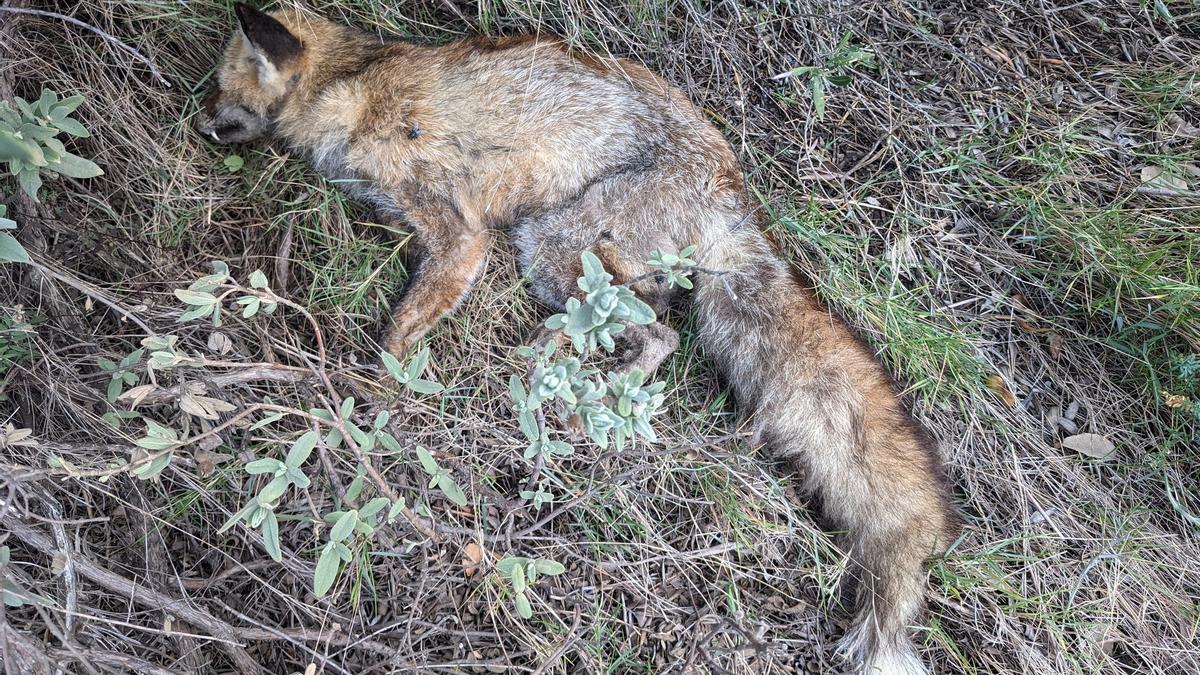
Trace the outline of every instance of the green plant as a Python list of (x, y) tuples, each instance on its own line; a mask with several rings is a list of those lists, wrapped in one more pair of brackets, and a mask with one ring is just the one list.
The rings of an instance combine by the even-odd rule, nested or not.
[(278, 562), (282, 560), (277, 517), (274, 510), (289, 487), (294, 486), (301, 489), (309, 488), (310, 481), (301, 469), (316, 446), (318, 436), (315, 431), (308, 431), (293, 442), (284, 460), (261, 458), (245, 464), (244, 471), (250, 475), (266, 475), (269, 479), (252, 500), (224, 523), (219, 533), (227, 530), (239, 521), (244, 521), (251, 528), (261, 528), (265, 548), (274, 560)]
[(453, 479), (447, 470), (439, 466), (431, 453), (425, 448), (417, 445), (416, 452), (421, 466), (431, 477), (429, 487), (437, 486), (454, 503), (459, 506), (466, 506), (469, 501), (462, 490)]
[(7, 569), (10, 562), (10, 550), (8, 546), (0, 546), (0, 596), (5, 606), (14, 607), (21, 607), (27, 604), (32, 604), (46, 606), (53, 606), (53, 602), (47, 598), (24, 589), (10, 577)]
[[(586, 251), (582, 254), (583, 276), (576, 280), (585, 297), (568, 301), (564, 312), (548, 318), (544, 325), (551, 333), (560, 332), (568, 338), (576, 354), (555, 356), (558, 352), (557, 340), (550, 339), (540, 348), (526, 345), (518, 349), (518, 354), (534, 362), (527, 386), (515, 374), (509, 377), (509, 394), (521, 429), (529, 442), (522, 457), (536, 461), (538, 470), (553, 459), (573, 456), (576, 448), (569, 442), (555, 437), (543, 422), (547, 410), (557, 411), (561, 420), (576, 422), (586, 437), (603, 449), (612, 443), (619, 449), (636, 436), (652, 441), (657, 439), (649, 419), (662, 410), (664, 382), (645, 384), (646, 374), (639, 370), (601, 373), (582, 364), (602, 349), (611, 352), (615, 347), (615, 340), (630, 324), (645, 325), (658, 320), (652, 308), (637, 298), (627, 285), (612, 285), (613, 278), (594, 254)], [(515, 606), (522, 619), (533, 617), (527, 589), (539, 575), (561, 575), (564, 566), (552, 560), (507, 557), (496, 568), (512, 585)], [(699, 269), (696, 262), (689, 257), (697, 248), (691, 245), (676, 255), (655, 250), (647, 264), (673, 285), (692, 288), (690, 276)], [(554, 500), (554, 494), (537, 483), (537, 474), (519, 494), (537, 510)], [(434, 476), (436, 465), (422, 457), (427, 472)]]
[(407, 366), (402, 365), (394, 356), (386, 352), (381, 352), (381, 359), (388, 373), (400, 384), (417, 393), (428, 394), (440, 393), (444, 388), (441, 384), (435, 381), (426, 380), (419, 377), (426, 367), (430, 353), (428, 348), (424, 348), (410, 360)]
[(0, 262), (7, 262), (28, 263), (30, 259), (28, 253), (12, 234), (4, 231), (15, 229), (17, 225), (15, 221), (5, 217), (7, 209), (6, 205), (0, 203)]
[(826, 92), (830, 86), (847, 86), (852, 80), (852, 72), (855, 67), (875, 68), (875, 54), (868, 49), (851, 43), (851, 36), (848, 31), (843, 36), (831, 54), (826, 57), (821, 65), (811, 66), (800, 66), (774, 76), (775, 80), (808, 78), (808, 89), (818, 121), (824, 119)]
[(562, 574), (566, 569), (563, 565), (553, 560), (545, 559), (533, 559), (522, 557), (508, 557), (497, 563), (497, 571), (511, 584), (514, 603), (518, 613), (523, 619), (530, 619), (532, 615), (532, 608), (529, 598), (530, 587), (535, 584), (539, 575), (554, 576)]
[(271, 315), (278, 307), (279, 299), (268, 286), (268, 280), (265, 274), (259, 270), (255, 270), (249, 277), (250, 289), (235, 284), (229, 274), (228, 266), (223, 261), (214, 261), (212, 265), (214, 273), (203, 277), (194, 282), (186, 289), (176, 289), (174, 293), (176, 297), (188, 305), (189, 309), (180, 315), (178, 321), (183, 322), (199, 318), (211, 317), (214, 327), (220, 327), (222, 318), (222, 303), (230, 295), (237, 292), (245, 293), (236, 299), (236, 304), (242, 307), (241, 314), (243, 318), (250, 318), (258, 314)]
[(10, 174), (17, 176), (19, 184), (30, 197), (37, 199), (42, 182), (42, 171), (74, 178), (88, 178), (102, 175), (102, 171), (94, 162), (70, 153), (56, 136), (63, 132), (76, 137), (89, 137), (87, 130), (69, 115), (84, 101), (84, 96), (75, 96), (60, 100), (57, 93), (44, 88), (39, 99), (31, 104), (21, 97), (14, 97), (18, 108), (14, 109), (6, 102), (0, 102), (0, 161), (7, 161)]
[[(89, 178), (102, 175), (102, 171), (95, 163), (67, 151), (63, 142), (56, 137), (63, 132), (76, 137), (86, 137), (90, 135), (82, 124), (69, 116), (85, 100), (81, 95), (59, 100), (58, 93), (44, 88), (39, 99), (31, 103), (20, 97), (14, 97), (17, 109), (0, 100), (0, 162), (6, 162), (9, 174), (16, 176), (20, 187), (32, 198), (37, 200), (44, 173), (75, 178)], [(28, 263), (30, 259), (27, 252), (10, 233), (0, 232), (0, 262)], [(16, 222), (5, 217), (5, 207), (0, 204), (0, 230), (10, 230), (16, 227)]]
[[(558, 348), (555, 340), (549, 340), (541, 350), (527, 345), (518, 350), (518, 354), (535, 361), (528, 388), (515, 375), (509, 378), (509, 392), (523, 432), (530, 442), (524, 453), (525, 459), (563, 457), (573, 454), (574, 449), (568, 442), (554, 439), (538, 420), (548, 402), (558, 402), (562, 419), (577, 419), (585, 435), (602, 448), (608, 447), (611, 433), (618, 449), (635, 436), (656, 440), (649, 419), (660, 411), (664, 400), (664, 383), (645, 384), (645, 374), (636, 369), (625, 373), (609, 372), (603, 378), (598, 370), (583, 368), (583, 361), (601, 349), (612, 351), (615, 347), (614, 337), (626, 330), (626, 324), (651, 324), (657, 319), (652, 308), (637, 298), (627, 286), (610, 284), (613, 278), (594, 254), (586, 251), (582, 254), (583, 276), (578, 279), (578, 285), (585, 293), (583, 300), (573, 298), (568, 301), (564, 312), (550, 317), (544, 324), (550, 331), (560, 331), (570, 339), (576, 355), (553, 360)], [(667, 276), (668, 282), (690, 289), (690, 275), (697, 265), (688, 257), (697, 247), (691, 245), (677, 255), (655, 251), (648, 264)]]
[(13, 373), (14, 366), (30, 357), (30, 336), (36, 333), (21, 307), (4, 307), (0, 314), (0, 403), (8, 399), (5, 393), (10, 377)]

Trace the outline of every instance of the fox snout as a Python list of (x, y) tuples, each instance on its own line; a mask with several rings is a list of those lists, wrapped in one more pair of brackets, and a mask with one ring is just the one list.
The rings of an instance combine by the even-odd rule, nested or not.
[(268, 119), (241, 105), (222, 103), (220, 90), (215, 90), (202, 99), (199, 110), (195, 118), (195, 127), (200, 134), (211, 141), (222, 144), (242, 143), (256, 139), (264, 135), (269, 131), (270, 123)]

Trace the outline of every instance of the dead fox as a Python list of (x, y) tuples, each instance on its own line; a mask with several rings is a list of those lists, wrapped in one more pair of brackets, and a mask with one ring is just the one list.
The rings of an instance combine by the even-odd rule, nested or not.
[[(839, 646), (868, 673), (926, 673), (906, 632), (922, 606), (926, 559), (943, 552), (958, 530), (938, 456), (926, 432), (909, 415), (888, 375), (871, 352), (820, 304), (764, 236), (732, 147), (683, 93), (635, 62), (569, 53), (561, 41), (542, 36), (461, 40), (437, 47), (386, 39), (290, 9), (268, 15), (239, 3), (240, 34), (233, 37), (219, 71), (219, 89), (205, 101), (197, 128), (219, 143), (239, 143), (267, 135), (279, 137), (353, 197), (374, 207), (381, 219), (405, 222), (416, 231), (425, 253), (393, 316), (385, 348), (399, 356), (467, 295), (482, 268), (491, 237), (508, 232), (537, 297), (558, 310), (577, 291), (581, 252), (591, 250), (615, 277), (662, 314), (677, 290), (647, 272), (653, 250), (677, 251), (696, 243), (701, 264), (724, 274), (695, 276), (692, 298), (698, 309), (700, 342), (732, 386), (760, 441), (778, 458), (794, 464), (829, 519), (847, 531), (851, 558), (861, 567), (856, 621)], [(671, 328), (660, 323), (624, 333), (634, 363), (648, 373), (677, 348), (679, 338)]]

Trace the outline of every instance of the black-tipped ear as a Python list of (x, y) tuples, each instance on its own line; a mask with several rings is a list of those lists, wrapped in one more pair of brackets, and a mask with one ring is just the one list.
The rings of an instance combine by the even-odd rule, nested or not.
[(235, 3), (235, 10), (243, 33), (253, 46), (274, 64), (283, 64), (300, 55), (303, 50), (303, 44), (282, 23), (268, 15), (243, 3)]

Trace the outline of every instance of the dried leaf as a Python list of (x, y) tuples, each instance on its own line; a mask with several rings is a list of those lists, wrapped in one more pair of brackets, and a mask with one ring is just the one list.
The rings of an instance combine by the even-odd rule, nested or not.
[(1156, 166), (1146, 166), (1142, 168), (1140, 175), (1142, 182), (1151, 187), (1170, 190), (1181, 191), (1188, 191), (1189, 187), (1188, 183), (1180, 177), (1166, 173), (1162, 167)]
[(214, 473), (216, 466), (224, 463), (232, 459), (232, 455), (220, 453), (214, 453), (206, 449), (201, 448), (196, 450), (192, 454), (194, 460), (195, 460), (199, 475), (203, 478), (207, 478)]
[(1178, 409), (1187, 406), (1189, 401), (1186, 396), (1178, 394), (1172, 394), (1165, 390), (1162, 390), (1161, 394), (1165, 401), (1166, 406), (1173, 409)]
[(157, 388), (155, 384), (146, 384), (131, 388), (119, 396), (117, 400), (128, 401), (131, 408), (136, 408), (146, 396)]
[(1048, 346), (1051, 357), (1057, 359), (1061, 356), (1064, 343), (1064, 338), (1059, 333), (1051, 331), (1048, 335)]
[(483, 552), (481, 547), (475, 542), (470, 542), (464, 547), (462, 563), (464, 570), (464, 576), (468, 578), (472, 577), (478, 570), (483, 557)]
[(1082, 433), (1065, 438), (1062, 443), (1063, 447), (1071, 449), (1093, 458), (1104, 459), (1113, 454), (1116, 446), (1109, 440), (1101, 435), (1089, 433)]
[(180, 409), (189, 414), (205, 419), (216, 420), (217, 416), (203, 406), (198, 398), (189, 393), (185, 393), (180, 399), (179, 404)]
[(207, 342), (207, 348), (212, 352), (223, 355), (228, 354), (232, 348), (232, 342), (227, 335), (219, 331), (213, 331), (209, 336)]
[(1015, 407), (1017, 403), (1016, 397), (1007, 386), (1002, 376), (997, 374), (987, 377), (986, 386), (996, 394), (1004, 403), (1010, 407)]
[(17, 428), (13, 425), (9, 424), (0, 436), (0, 447), (14, 447), (19, 446), (34, 447), (38, 445), (37, 441), (32, 438), (32, 430), (27, 428)]

